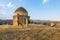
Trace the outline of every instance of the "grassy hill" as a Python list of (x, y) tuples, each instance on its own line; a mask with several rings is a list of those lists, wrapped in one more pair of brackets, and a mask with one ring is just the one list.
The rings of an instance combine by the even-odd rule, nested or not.
[(60, 40), (60, 28), (41, 28), (37, 29), (39, 28), (33, 29), (21, 29), (13, 28), (15, 29), (9, 28), (11, 29), (0, 29), (0, 40)]

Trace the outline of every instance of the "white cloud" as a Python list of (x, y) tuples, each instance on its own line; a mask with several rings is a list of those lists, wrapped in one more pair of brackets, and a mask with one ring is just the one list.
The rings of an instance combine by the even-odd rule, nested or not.
[(10, 8), (11, 8), (15, 5), (10, 2), (7, 4), (0, 4), (1, 9), (2, 8), (7, 8), (5, 7)]
[(0, 13), (0, 19), (5, 19), (6, 17), (7, 16), (5, 11), (3, 12), (2, 10)]
[(47, 3), (49, 1), (47, 0), (43, 0), (43, 3)]
[(14, 6), (12, 3), (8, 3), (6, 6), (10, 8)]
[(5, 8), (5, 5), (4, 4), (0, 4), (0, 8)]
[[(5, 11), (5, 9), (3, 13), (3, 11), (0, 11), (0, 19), (11, 19), (12, 17), (11, 12)], [(10, 15), (10, 16), (9, 17), (9, 15)]]

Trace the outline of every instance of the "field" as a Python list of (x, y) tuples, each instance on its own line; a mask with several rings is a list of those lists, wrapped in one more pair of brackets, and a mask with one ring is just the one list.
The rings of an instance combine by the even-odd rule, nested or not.
[(37, 28), (33, 29), (32, 27), (32, 29), (30, 28), (26, 29), (28, 28), (24, 29), (14, 28), (10, 28), (0, 29), (0, 40), (60, 40), (60, 28), (48, 27), (46, 28)]

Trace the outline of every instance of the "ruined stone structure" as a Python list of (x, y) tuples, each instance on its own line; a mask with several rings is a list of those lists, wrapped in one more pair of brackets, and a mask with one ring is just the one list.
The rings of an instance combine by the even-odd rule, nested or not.
[(28, 13), (23, 7), (19, 7), (19, 8), (15, 10), (13, 18), (13, 26), (16, 27), (27, 27), (28, 26), (28, 22), (29, 18)]
[(50, 24), (51, 28), (52, 27), (56, 26), (57, 22), (51, 21)]
[[(51, 26), (51, 27), (56, 27), (59, 26), (60, 27), (60, 21), (49, 21), (49, 22), (46, 21), (45, 24), (42, 24), (42, 21), (41, 24), (36, 24), (36, 22), (34, 24), (33, 21), (30, 21), (30, 16), (28, 16), (28, 12), (23, 7), (20, 7), (16, 9), (13, 16), (13, 21), (7, 21), (10, 22), (10, 24), (8, 24), (7, 25), (5, 24), (5, 25), (0, 25), (0, 26), (2, 26), (2, 27), (0, 27), (0, 28), (22, 28), (23, 29), (23, 28), (27, 28), (28, 29), (28, 28), (39, 28), (39, 27), (43, 27), (44, 28), (44, 27), (50, 27)], [(11, 23), (13, 23), (11, 24)], [(31, 22), (31, 23), (30, 22)], [(38, 23), (38, 22), (37, 23)], [(47, 24), (46, 24), (47, 23)], [(11, 25), (10, 25), (11, 24)], [(13, 24), (13, 25), (12, 25)]]

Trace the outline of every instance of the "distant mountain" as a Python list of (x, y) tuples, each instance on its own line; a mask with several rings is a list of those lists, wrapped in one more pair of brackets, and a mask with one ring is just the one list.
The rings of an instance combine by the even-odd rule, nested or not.
[(49, 24), (50, 22), (51, 21), (43, 20), (33, 20), (35, 19), (32, 20), (31, 18), (30, 23), (42, 24), (45, 24), (43, 23)]
[[(38, 20), (30, 19), (30, 24), (50, 24), (50, 21), (42, 20)], [(13, 20), (12, 19), (6, 20), (4, 20), (0, 19), (0, 23), (11, 24), (13, 24)]]
[(0, 23), (3, 24), (13, 24), (13, 21), (11, 19), (7, 20), (1, 20), (0, 18)]

